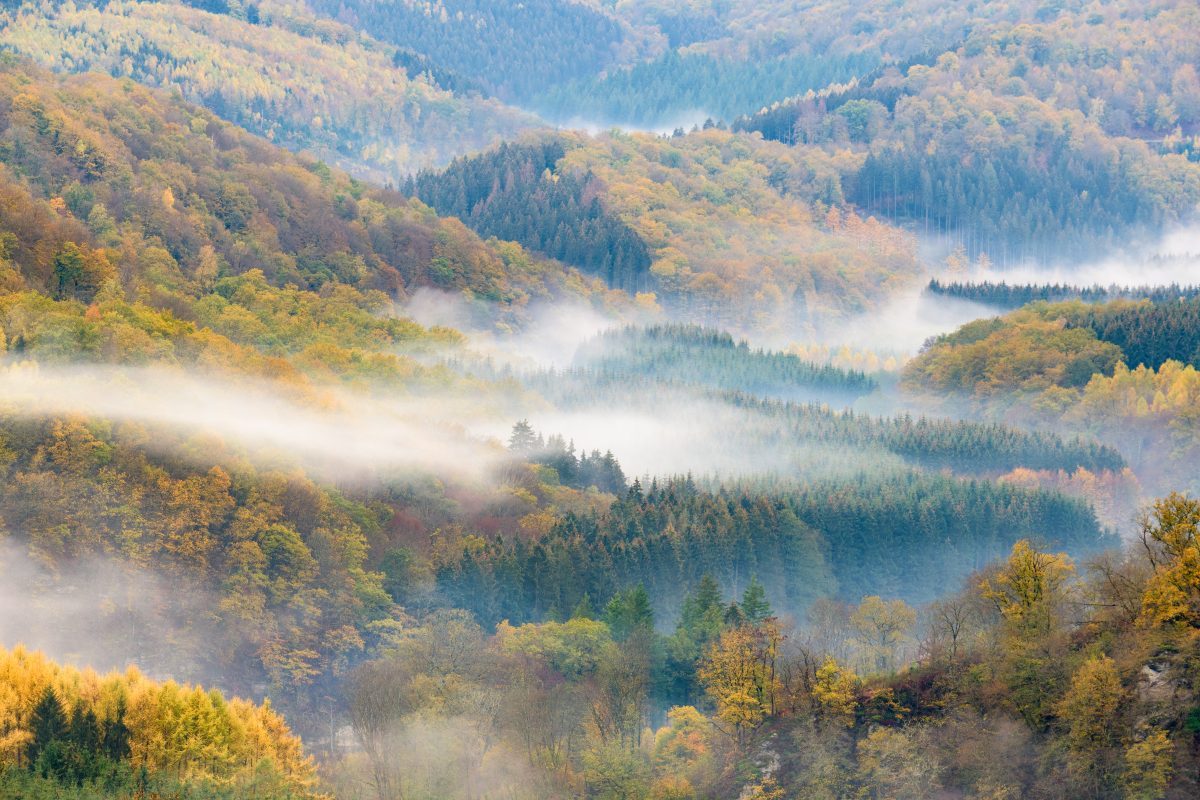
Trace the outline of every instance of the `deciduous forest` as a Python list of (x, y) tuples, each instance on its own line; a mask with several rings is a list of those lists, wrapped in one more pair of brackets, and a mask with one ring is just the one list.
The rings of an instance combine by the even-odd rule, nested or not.
[(11, 0), (0, 7), (0, 800), (1182, 800), (1200, 795), (1200, 166), (1200, 11), (1178, 0), (764, 1), (734, 0)]

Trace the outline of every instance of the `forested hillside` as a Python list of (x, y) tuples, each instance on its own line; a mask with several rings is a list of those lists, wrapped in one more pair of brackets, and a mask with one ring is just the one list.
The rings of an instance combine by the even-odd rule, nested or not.
[(560, 617), (588, 598), (609, 598), (622, 589), (645, 586), (655, 614), (673, 620), (686, 594), (707, 574), (728, 589), (737, 590), (757, 579), (773, 607), (788, 615), (806, 609), (823, 596), (857, 599), (873, 591), (912, 601), (928, 601), (937, 595), (930, 587), (953, 581), (1003, 555), (1016, 540), (1053, 529), (1056, 546), (1083, 552), (1100, 544), (1094, 516), (1085, 503), (1018, 488), (907, 475), (894, 480), (833, 482), (792, 487), (776, 496), (753, 489), (717, 494), (698, 490), (690, 480), (674, 479), (644, 488), (638, 483), (602, 514), (567, 517), (534, 544), (498, 542), (482, 551), (471, 545), (435, 566), (439, 590), (455, 605), (471, 610), (485, 627), (503, 620), (518, 622)]
[[(3, 175), (6, 199), (0, 327), (9, 357), (36, 362), (53, 381), (60, 366), (82, 362), (177, 371), (100, 373), (104, 393), (136, 380), (142, 387), (120, 423), (56, 414), (60, 402), (28, 405), (22, 387), (38, 387), (36, 366), (10, 366), (0, 519), (33, 571), (21, 591), (50, 586), (98, 561), (168, 579), (174, 591), (98, 588), (115, 606), (85, 620), (118, 653), (138, 653), (145, 666), (189, 678), (212, 678), (241, 692), (264, 684), (303, 730), (315, 729), (324, 695), (335, 690), (350, 663), (393, 646), (407, 624), (401, 603), (429, 610), (458, 604), (462, 589), (439, 571), (463, 552), (519, 540), (550, 548), (569, 520), (616, 519), (607, 507), (628, 492), (621, 468), (611, 456), (570, 463), (515, 451), (499, 482), (468, 470), (430, 483), (383, 470), (339, 489), (323, 482), (333, 466), (283, 452), (266, 457), (236, 431), (201, 445), (209, 415), (177, 430), (176, 417), (141, 410), (161, 384), (191, 376), (222, 376), (253, 413), (249, 380), (264, 381), (317, 410), (356, 407), (329, 386), (450, 399), (485, 390), (501, 405), (527, 401), (499, 376), (465, 376), (427, 357), (466, 342), (456, 331), (424, 328), (397, 316), (394, 300), (420, 287), (456, 288), (518, 326), (534, 300), (568, 299), (602, 305), (610, 293), (557, 265), (529, 256), (517, 246), (484, 241), (427, 209), (251, 138), (210, 114), (122, 80), (92, 77), (57, 77), (11, 60), (5, 64)], [(870, 391), (868, 378), (800, 364), (792, 356), (756, 356), (719, 334), (692, 354), (697, 367), (717, 352), (726, 366), (691, 376), (709, 389), (776, 393), (769, 384), (741, 386), (749, 368), (789, 383), (833, 380)], [(1090, 447), (1047, 440), (1017, 447), (985, 471), (1041, 467), (1119, 469), (1119, 459)], [(994, 526), (974, 546), (992, 554), (1037, 528), (1057, 528), (1056, 508), (1075, 508), (1064, 498), (996, 488), (1041, 508), (1009, 518), (988, 512)], [(593, 579), (580, 561), (556, 579), (592, 587), (597, 604), (666, 572), (623, 570)], [(813, 413), (808, 438), (867, 446), (881, 435), (903, 451), (901, 428), (869, 435), (866, 419), (840, 435), (826, 411)], [(786, 551), (831, 591), (839, 578), (824, 566), (826, 541), (841, 534), (814, 519), (809, 550)], [(1084, 550), (1101, 540), (1095, 519), (1080, 505), (1076, 520), (1052, 535)], [(679, 366), (658, 372), (658, 357), (637, 351), (621, 369), (649, 379), (680, 383)], [(710, 527), (687, 512), (673, 519), (674, 535), (647, 521), (646, 537), (679, 535), (701, 543)], [(797, 612), (821, 594), (821, 588), (784, 588), (763, 568), (772, 593)], [(145, 614), (190, 634), (156, 639), (127, 626)], [(541, 620), (554, 602), (538, 594), (515, 619)], [(991, 503), (953, 480), (945, 489), (981, 511)], [(740, 495), (747, 504), (775, 503), (769, 481)], [(739, 591), (752, 569), (721, 577)], [(713, 510), (727, 502), (706, 493)], [(199, 608), (206, 622), (188, 621)]]
[(628, 54), (627, 33), (617, 21), (591, 3), (542, 0), (439, 0), (431, 4), (405, 0), (395, 3), (360, 1), (309, 0), (310, 7), (332, 18), (347, 22), (381, 39), (425, 55), (438, 64), (483, 83), (489, 91), (507, 100), (526, 101), (549, 85), (576, 78), (591, 77)]
[(407, 190), (443, 213), (463, 219), (482, 235), (515, 241), (603, 278), (609, 285), (635, 292), (648, 285), (651, 257), (648, 247), (632, 228), (605, 207), (598, 178), (591, 172), (554, 174), (566, 151), (562, 142), (552, 139), (541, 142), (500, 146), (497, 150), (468, 159), (457, 160), (441, 173), (423, 172), (407, 184)]
[[(393, 0), (68, 1), (6, 3), (0, 19), (0, 800), (717, 800), (1191, 800), (1200, 788), (1200, 503), (1184, 492), (1200, 492), (1200, 302), (1189, 280), (1200, 188), (1196, 7), (1168, 0), (1010, 0), (952, 5), (925, 0)], [(533, 114), (590, 131), (549, 130)]]
[[(511, 715), (501, 715), (496, 744), (471, 758), (472, 770), (447, 780), (444, 766), (472, 752), (461, 737), (462, 751), (390, 754), (397, 745), (422, 741), (430, 702), (388, 703), (394, 691), (418, 687), (449, 670), (467, 698), (501, 691), (501, 706), (519, 712), (519, 727), (541, 731), (527, 751), (571, 787), (603, 787), (633, 797), (730, 795), (911, 797), (1008, 795), (1034, 797), (1186, 797), (1194, 788), (1191, 736), (1194, 615), (1168, 600), (1190, 572), (1177, 548), (1196, 532), (1196, 505), (1177, 496), (1161, 501), (1146, 527), (1146, 543), (1163, 565), (1153, 569), (1140, 548), (1086, 565), (1020, 541), (1007, 558), (931, 608), (929, 620), (916, 634), (913, 608), (872, 595), (853, 605), (825, 605), (809, 627), (794, 628), (778, 618), (757, 584), (734, 596), (706, 578), (686, 600), (679, 623), (665, 636), (651, 630), (657, 619), (645, 591), (622, 595), (601, 611), (584, 599), (568, 621), (499, 626), (494, 638), (459, 617), (432, 618), (409, 646), (360, 670), (354, 683), (353, 709), (369, 731), (366, 760), (388, 780), (459, 794), (470, 791), (474, 776), (515, 788), (521, 779), (500, 769)], [(636, 733), (647, 707), (664, 697), (677, 704), (650, 736)], [(446, 724), (464, 726), (487, 719), (491, 705), (476, 700), (460, 706)], [(593, 750), (579, 750), (579, 714), (590, 714), (602, 743)], [(919, 647), (920, 667), (896, 675), (894, 666)]]
[[(195, 632), (182, 640), (136, 643), (124, 614), (116, 613), (109, 639), (116, 653), (141, 652), (144, 664), (194, 679), (213, 676), (243, 692), (262, 682), (301, 721), (314, 700), (301, 692), (317, 680), (332, 680), (340, 663), (369, 644), (368, 625), (391, 618), (393, 602), (368, 566), (388, 550), (381, 532), (392, 513), (355, 502), (296, 473), (296, 458), (258, 471), (263, 462), (234, 439), (205, 446), (173, 431), (155, 407), (180, 402), (154, 398), (155, 387), (198, 376), (226, 376), (205, 391), (242, 393), (241, 414), (254, 415), (251, 391), (262, 381), (315, 412), (342, 402), (320, 387), (335, 384), (407, 392), (454, 390), (455, 378), (414, 358), (424, 349), (457, 346), (463, 337), (452, 330), (429, 330), (397, 316), (396, 298), (419, 286), (457, 287), (489, 304), (484, 313), (519, 322), (530, 299), (602, 297), (599, 287), (511, 245), (482, 242), (457, 222), (439, 219), (427, 208), (337, 174), (318, 162), (299, 160), (197, 109), (125, 82), (104, 78), (58, 78), (8, 60), (0, 97), (2, 186), (0, 346), (11, 358), (44, 364), (46, 380), (82, 373), (54, 372), (54, 366), (92, 362), (177, 371), (98, 374), (102, 392), (121, 392), (129, 380), (144, 388), (130, 404), (134, 427), (78, 418), (25, 421), (23, 386), (40, 386), (16, 364), (6, 376), (3, 527), (51, 578), (96, 559), (114, 559), (126, 568), (173, 576), (176, 592), (154, 596), (140, 611)], [(519, 507), (506, 511), (498, 507), (462, 512), (507, 522), (516, 531)], [(34, 413), (51, 417), (55, 402), (33, 401)], [(203, 627), (187, 621), (196, 608), (208, 609)], [(221, 648), (202, 641), (210, 623)], [(428, 491), (446, 503), (444, 487)]]
[[(5, 44), (59, 70), (97, 69), (160, 86), (170, 85), (224, 117), (294, 149), (306, 149), (362, 175), (390, 181), (537, 126), (536, 120), (478, 95), (479, 87), (566, 122), (691, 128), (710, 116), (746, 130), (799, 147), (805, 154), (771, 158), (780, 165), (796, 161), (809, 186), (803, 194), (827, 205), (851, 201), (864, 215), (873, 214), (962, 241), (972, 256), (985, 253), (995, 262), (1092, 256), (1126, 241), (1125, 232), (1152, 234), (1183, 219), (1200, 197), (1200, 169), (1188, 160), (1200, 106), (1194, 47), (1182, 33), (1194, 23), (1192, 8), (1160, 0), (1148, 11), (1128, 3), (990, 3), (945, 15), (916, 0), (889, 11), (883, 3), (760, 6), (624, 3), (615, 7), (571, 2), (485, 4), (455, 2), (434, 4), (313, 3), (310, 10), (274, 1), (247, 7), (147, 3), (30, 5), (6, 15)], [(507, 202), (485, 226), (551, 252), (590, 248), (554, 240), (606, 241), (605, 233), (549, 219), (535, 233), (515, 230)], [(545, 204), (580, 204), (580, 188), (541, 191)], [(572, 264), (603, 272), (603, 256), (568, 253)], [(474, 194), (453, 213), (464, 218), (478, 214)], [(654, 181), (652, 168), (633, 162), (623, 170)], [(608, 269), (640, 269), (639, 258)], [(1151, 39), (1158, 58), (1145, 58)], [(574, 216), (594, 217), (584, 205)]]
[(977, 24), (1034, 13), (1039, 5), (1031, 0), (1021, 0), (947, 8), (934, 0), (905, 0), (899, 4), (829, 0), (767, 0), (757, 3), (715, 3), (704, 0), (629, 0), (619, 4), (619, 13), (635, 22), (659, 26), (675, 45), (691, 45), (695, 50), (733, 55), (768, 46), (775, 53), (801, 52), (811, 55), (829, 52), (840, 55), (877, 51), (891, 58), (904, 59), (930, 48), (946, 48), (960, 40)]
[(793, 150), (712, 129), (690, 135), (665, 138), (615, 133), (594, 137), (563, 135), (547, 142), (504, 148), (455, 163), (446, 171), (421, 173), (410, 190), (443, 213), (458, 215), (485, 235), (508, 236), (631, 290), (654, 293), (662, 305), (685, 318), (710, 324), (784, 328), (868, 309), (891, 289), (907, 283), (917, 272), (915, 241), (908, 235), (873, 218), (863, 219), (842, 201), (839, 176), (855, 157)]
[(0, 106), (2, 185), (8, 211), (2, 223), (9, 290), (32, 289), (58, 301), (118, 298), (103, 288), (116, 279), (127, 300), (140, 300), (188, 321), (196, 315), (184, 307), (199, 294), (209, 294), (220, 279), (259, 269), (269, 284), (315, 290), (336, 285), (342, 301), (378, 309), (388, 299), (370, 294), (379, 290), (394, 299), (422, 286), (458, 291), (492, 302), (501, 313), (518, 315), (533, 298), (603, 296), (599, 286), (558, 265), (530, 256), (518, 247), (481, 241), (456, 220), (439, 219), (426, 207), (336, 173), (318, 161), (293, 157), (200, 110), (147, 91), (130, 82), (96, 77), (56, 78), (8, 58), (3, 65)]
[(1161, 302), (1120, 300), (1104, 304), (1065, 303), (1055, 304), (1035, 303), (1001, 318), (978, 321), (937, 339), (905, 368), (904, 384), (912, 394), (953, 407), (964, 404), (973, 410), (1011, 421), (1033, 422), (1092, 435), (1120, 450), (1149, 487), (1193, 486), (1193, 478), (1186, 466), (1197, 456), (1198, 437), (1193, 410), (1200, 387), (1200, 376), (1194, 365), (1196, 343), (1195, 300), (1175, 299)]
[(869, 71), (875, 64), (874, 56), (857, 53), (846, 57), (810, 55), (770, 58), (730, 59), (691, 51), (669, 50), (654, 59), (607, 72), (604, 76), (580, 79), (545, 90), (532, 101), (539, 114), (569, 125), (620, 125), (655, 129), (690, 128), (709, 120), (730, 120), (756, 112), (778, 100), (825, 88), (831, 84), (845, 84)]
[(254, 14), (224, 4), (139, 2), (86, 4), (36, 3), (20, 6), (0, 17), (0, 32), (5, 46), (53, 69), (66, 72), (99, 71), (154, 86), (173, 87), (223, 118), (290, 149), (310, 151), (329, 162), (380, 182), (397, 181), (411, 170), (444, 164), (457, 155), (478, 149), (541, 124), (536, 119), (491, 100), (455, 93), (456, 83), (403, 51), (363, 36), (346, 26), (312, 16), (299, 5), (270, 1), (248, 5)]
[[(1197, 202), (1197, 167), (1175, 152), (1169, 140), (1197, 132), (1200, 86), (1195, 73), (1195, 42), (1185, 34), (1195, 23), (1195, 6), (1164, 1), (1156, 3), (987, 4), (963, 22), (961, 36), (928, 50), (928, 57), (877, 71), (862, 85), (798, 98), (738, 123), (737, 127), (799, 145), (860, 144), (870, 155), (844, 191), (847, 197), (871, 211), (955, 236), (973, 253), (985, 252), (995, 261), (1061, 257), (1066, 250), (1091, 255), (1121, 242), (1122, 229), (1154, 231), (1181, 219)], [(894, 25), (863, 19), (883, 10), (881, 3), (864, 5), (848, 30), (888, 40), (897, 33)], [(925, 3), (909, 3), (897, 12), (907, 23), (934, 24)], [(897, 42), (900, 59), (917, 54)]]

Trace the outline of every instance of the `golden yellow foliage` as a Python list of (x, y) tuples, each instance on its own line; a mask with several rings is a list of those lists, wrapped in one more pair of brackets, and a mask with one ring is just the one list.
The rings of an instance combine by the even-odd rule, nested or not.
[[(668, 299), (695, 318), (711, 322), (751, 322), (766, 329), (793, 317), (797, 299), (812, 316), (849, 314), (869, 307), (893, 288), (913, 280), (918, 272), (913, 236), (873, 218), (863, 219), (849, 209), (836, 214), (836, 226), (826, 226), (826, 203), (805, 195), (813, 190), (812, 169), (831, 170), (833, 157), (820, 151), (800, 151), (775, 143), (713, 129), (665, 140), (646, 135), (613, 133), (598, 137), (569, 137), (567, 154), (558, 165), (560, 172), (592, 173), (602, 180), (611, 208), (637, 232), (650, 249), (661, 301)], [(786, 175), (787, 191), (781, 191), (773, 180)]]
[(1180, 625), (1200, 627), (1200, 503), (1178, 493), (1174, 493), (1156, 502), (1151, 513), (1142, 523), (1142, 540), (1155, 570), (1144, 593), (1141, 623), (1153, 626)]
[(1173, 756), (1174, 746), (1164, 730), (1154, 730), (1144, 739), (1131, 745), (1125, 752), (1125, 768), (1122, 777), (1122, 783), (1127, 800), (1159, 800), (1164, 796), (1173, 772)]
[(718, 718), (732, 730), (740, 742), (746, 733), (761, 724), (766, 717), (774, 713), (776, 700), (782, 688), (776, 669), (777, 650), (781, 637), (776, 624), (768, 620), (760, 625), (744, 625), (724, 630), (717, 641), (712, 644), (697, 674), (706, 691), (716, 704)]
[(19, 646), (13, 649), (0, 649), (0, 764), (18, 765), (20, 746), (31, 737), (27, 727), (33, 708), (45, 691), (50, 689), (68, 711), (81, 705), (94, 713), (101, 724), (108, 724), (121, 714), (129, 732), (130, 756), (134, 765), (189, 781), (213, 782), (234, 787), (252, 780), (264, 767), (279, 775), (293, 792), (302, 797), (314, 796), (316, 779), (313, 763), (304, 753), (302, 744), (268, 703), (258, 705), (239, 699), (226, 700), (218, 692), (172, 682), (156, 683), (132, 667), (123, 672), (100, 675), (93, 671), (58, 665), (42, 654)]
[(857, 701), (858, 677), (849, 669), (841, 666), (833, 658), (827, 658), (817, 670), (813, 690), (813, 698), (817, 703), (821, 715), (827, 719), (840, 720), (847, 726), (853, 726), (855, 713), (858, 705)]
[(980, 587), (982, 596), (994, 603), (997, 609), (1016, 631), (1037, 634), (1049, 633), (1054, 625), (1064, 589), (1074, 572), (1074, 562), (1065, 554), (1051, 554), (1038, 552), (1027, 540), (1021, 540), (1014, 545), (1008, 562), (997, 571), (983, 580)]

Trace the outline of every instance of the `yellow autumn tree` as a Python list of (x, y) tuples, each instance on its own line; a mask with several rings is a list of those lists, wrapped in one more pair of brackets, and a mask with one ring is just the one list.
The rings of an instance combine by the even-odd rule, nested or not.
[(816, 671), (812, 693), (817, 705), (819, 718), (826, 721), (838, 721), (852, 727), (857, 707), (858, 678), (853, 671), (840, 665), (833, 658), (827, 658)]
[(1131, 745), (1126, 751), (1124, 757), (1124, 770), (1120, 780), (1127, 800), (1160, 800), (1164, 797), (1173, 772), (1173, 753), (1174, 747), (1165, 730), (1154, 730), (1144, 739)]
[(669, 786), (675, 789), (682, 789), (681, 781), (689, 786), (703, 785), (713, 778), (716, 767), (713, 738), (714, 730), (710, 721), (693, 706), (679, 706), (671, 709), (667, 714), (668, 724), (657, 731), (654, 738), (653, 761), (656, 772), (668, 779), (662, 788)]
[(1123, 691), (1115, 662), (1106, 655), (1086, 660), (1072, 678), (1070, 687), (1056, 710), (1067, 728), (1067, 762), (1069, 772), (1079, 791), (1093, 793), (1110, 782), (1116, 759), (1116, 717), (1123, 695)]
[(726, 630), (711, 646), (698, 672), (700, 681), (717, 706), (717, 719), (726, 725), (739, 744), (744, 742), (746, 735), (775, 712), (775, 704), (781, 689), (776, 662), (781, 635), (774, 622), (768, 621), (758, 625), (744, 625)]
[(0, 650), (0, 767), (21, 765), (22, 755), (33, 734), (30, 728), (35, 706), (50, 692), (65, 712), (92, 712), (102, 729), (119, 722), (127, 731), (130, 764), (186, 782), (218, 784), (235, 788), (252, 784), (262, 788), (265, 775), (278, 793), (302, 798), (315, 797), (316, 772), (300, 741), (267, 703), (259, 705), (239, 699), (226, 700), (219, 692), (170, 682), (160, 683), (150, 680), (134, 668), (101, 676), (93, 671), (56, 664), (41, 653), (19, 646)]
[(1003, 654), (996, 666), (996, 675), (1006, 687), (1009, 702), (1032, 728), (1042, 728), (1053, 714), (1052, 698), (1065, 687), (1064, 655), (1066, 650), (1064, 612), (1074, 565), (1067, 555), (1038, 552), (1028, 541), (1023, 540), (1015, 544), (1008, 561), (992, 572), (979, 584), (982, 597), (994, 604), (1002, 619)]
[(867, 596), (851, 614), (850, 622), (855, 632), (863, 663), (878, 673), (886, 673), (895, 669), (897, 652), (916, 621), (916, 612), (901, 599), (885, 601), (878, 596)]
[(1151, 626), (1180, 626), (1200, 627), (1200, 502), (1178, 493), (1174, 493), (1154, 503), (1153, 509), (1142, 521), (1141, 541), (1154, 570), (1143, 597), (1141, 623)]
[(1074, 564), (1068, 555), (1043, 553), (1036, 550), (1028, 540), (1021, 540), (1014, 545), (1008, 561), (997, 571), (983, 580), (980, 589), (983, 597), (993, 602), (1002, 616), (1015, 632), (1030, 635), (1049, 634), (1057, 624), (1066, 587), (1074, 571)]

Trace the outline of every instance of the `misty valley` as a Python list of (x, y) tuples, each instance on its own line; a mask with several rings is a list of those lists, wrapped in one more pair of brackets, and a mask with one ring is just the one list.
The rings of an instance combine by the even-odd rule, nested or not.
[(1200, 7), (1180, 0), (720, 0), (10, 0), (0, 5), (0, 800), (1184, 800), (1200, 796), (1200, 40)]

